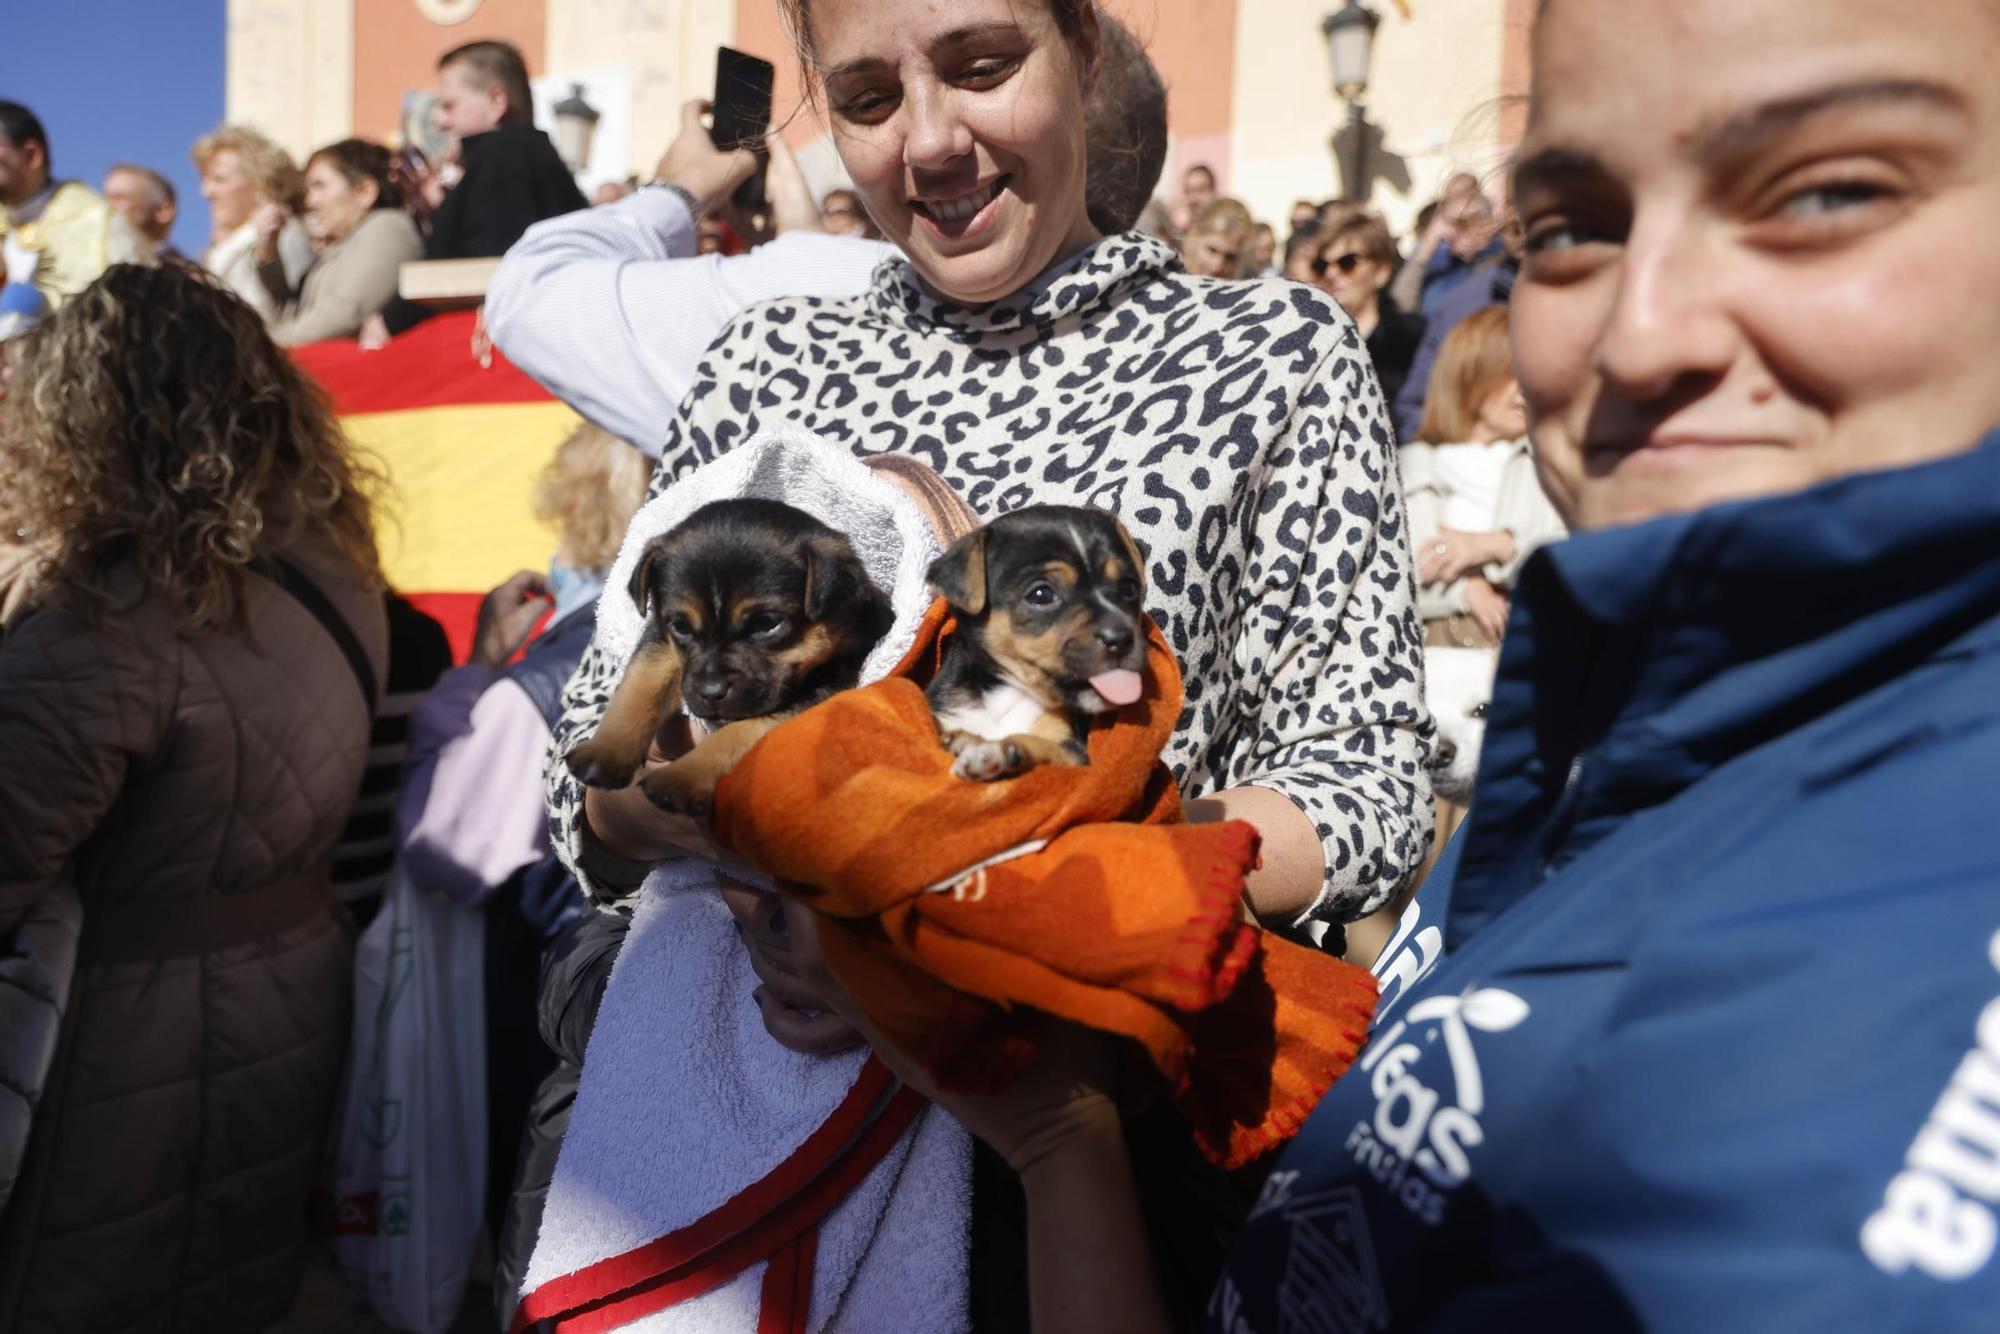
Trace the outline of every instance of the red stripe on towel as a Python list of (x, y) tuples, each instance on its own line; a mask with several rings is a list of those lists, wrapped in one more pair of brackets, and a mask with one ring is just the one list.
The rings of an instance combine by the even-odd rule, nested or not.
[(810, 1310), (817, 1241), (817, 1231), (809, 1231), (781, 1248), (770, 1257), (762, 1286), (757, 1334), (805, 1334)]
[[(522, 1299), (511, 1328), (517, 1334), (545, 1321), (562, 1334), (587, 1334), (610, 1329), (712, 1290), (798, 1239), (812, 1234), (821, 1220), (882, 1160), (926, 1104), (917, 1094), (896, 1086), (885, 1066), (871, 1056), (844, 1101), (786, 1161), (702, 1219), (630, 1250), (547, 1282)], [(809, 1298), (810, 1270), (803, 1288)]]

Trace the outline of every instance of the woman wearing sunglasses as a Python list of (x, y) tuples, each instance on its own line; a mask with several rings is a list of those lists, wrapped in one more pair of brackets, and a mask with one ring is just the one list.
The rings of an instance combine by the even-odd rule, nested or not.
[(1408, 374), (1427, 326), (1423, 316), (1401, 310), (1385, 290), (1394, 274), (1399, 257), (1392, 236), (1380, 218), (1371, 214), (1355, 217), (1327, 233), (1310, 265), (1313, 283), (1335, 298), (1351, 317), (1365, 341), (1386, 398), (1393, 402)]

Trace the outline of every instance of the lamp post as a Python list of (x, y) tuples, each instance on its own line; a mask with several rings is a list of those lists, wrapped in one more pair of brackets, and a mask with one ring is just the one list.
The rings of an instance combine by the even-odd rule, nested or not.
[(1358, 0), (1348, 0), (1343, 8), (1325, 17), (1320, 27), (1326, 44), (1334, 91), (1347, 102), (1350, 143), (1342, 169), (1345, 198), (1365, 203), (1368, 192), (1368, 123), (1362, 99), (1367, 89), (1374, 37), (1381, 17)]
[(582, 83), (572, 83), (570, 94), (553, 107), (559, 155), (573, 173), (581, 171), (588, 162), (592, 141), (601, 113), (584, 99)]

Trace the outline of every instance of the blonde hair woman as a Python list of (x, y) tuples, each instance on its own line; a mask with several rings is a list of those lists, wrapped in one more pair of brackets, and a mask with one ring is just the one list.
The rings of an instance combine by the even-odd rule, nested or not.
[(1426, 622), (1426, 643), (1464, 647), (1494, 647), (1504, 630), (1512, 585), (1523, 561), (1535, 548), (1564, 534), (1563, 523), (1541, 489), (1527, 435), (1526, 409), (1513, 371), (1506, 308), (1495, 305), (1465, 318), (1445, 339), (1433, 369), (1417, 440), (1399, 451), (1420, 581), (1419, 609)]
[(286, 290), (297, 290), (315, 257), (310, 237), (296, 215), (303, 201), (304, 177), (287, 152), (258, 131), (245, 126), (226, 125), (197, 141), (191, 155), (201, 175), (201, 193), (211, 209), (211, 238), (202, 265), (251, 306), (269, 326), (280, 319), (280, 305), (258, 276), (259, 264), (272, 263), (281, 266)]
[(0, 531), (24, 533), (37, 557), (30, 600), (0, 639), (0, 937), (43, 901), (80, 898), (84, 923), (66, 1017), (0, 1236), (0, 1329), (263, 1328), (290, 1308), (305, 1260), (307, 1199), (346, 1044), (352, 952), (330, 896), (331, 854), (364, 772), (374, 686), (383, 677), (388, 638), (369, 508), (375, 474), (351, 456), (328, 407), (241, 301), (184, 267), (113, 267), (43, 326), (0, 414)]

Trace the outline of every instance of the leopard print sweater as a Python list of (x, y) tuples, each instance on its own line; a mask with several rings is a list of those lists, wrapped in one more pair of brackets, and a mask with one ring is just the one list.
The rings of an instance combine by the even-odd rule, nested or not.
[[(1101, 240), (1052, 282), (987, 307), (965, 308), (932, 295), (905, 261), (884, 262), (867, 292), (847, 299), (795, 298), (751, 307), (716, 339), (667, 435), (654, 491), (784, 419), (865, 454), (898, 452), (928, 463), (981, 515), (1041, 502), (1098, 506), (1118, 513), (1148, 555), (1148, 609), (1182, 659), (1186, 706), (1165, 756), (1189, 797), (1250, 784), (1285, 793), (1313, 819), (1324, 847), (1324, 886), (1307, 916), (1347, 921), (1380, 905), (1415, 872), (1431, 840), (1430, 723), (1421, 698), (1421, 633), (1393, 432), (1363, 344), (1337, 305), (1314, 289), (1280, 280), (1222, 281), (1190, 277), (1167, 246), (1136, 233)], [(615, 681), (617, 667), (594, 645), (569, 683), (547, 770), (552, 842), (576, 869), (582, 791), (556, 758), (596, 727)], [(619, 893), (578, 872), (592, 894)]]

